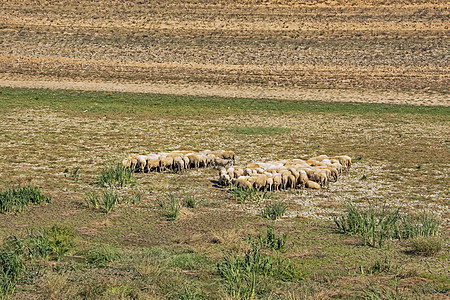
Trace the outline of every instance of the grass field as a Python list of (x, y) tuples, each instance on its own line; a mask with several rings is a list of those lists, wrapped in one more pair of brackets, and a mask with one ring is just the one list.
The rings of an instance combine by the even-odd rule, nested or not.
[[(13, 295), (14, 299), (133, 298), (213, 299), (232, 298), (229, 286), (217, 267), (231, 251), (243, 256), (249, 247), (245, 237), (265, 233), (267, 225), (273, 226), (276, 234), (287, 233), (287, 243), (273, 275), (259, 276), (255, 297), (265, 299), (325, 299), (332, 298), (401, 299), (445, 299), (449, 294), (449, 206), (449, 177), (450, 109), (446, 107), (429, 107), (377, 104), (335, 103), (246, 99), (211, 98), (122, 93), (38, 90), (0, 88), (0, 182), (2, 191), (9, 186), (32, 184), (41, 187), (43, 193), (53, 199), (50, 203), (26, 207), (23, 213), (0, 214), (0, 238), (4, 243), (9, 234), (26, 236), (30, 229), (41, 230), (60, 223), (74, 230), (77, 244), (57, 262), (53, 256), (35, 261), (31, 273), (22, 276)], [(86, 192), (103, 193), (97, 182), (101, 169), (129, 154), (175, 150), (231, 149), (238, 155), (236, 164), (286, 158), (347, 154), (353, 158), (354, 166), (335, 183), (322, 190), (291, 190), (275, 193), (270, 200), (238, 204), (226, 190), (216, 185), (217, 171), (210, 169), (190, 170), (182, 174), (164, 173), (136, 174), (135, 186), (119, 189), (119, 195), (130, 196), (142, 194), (140, 203), (118, 205), (107, 215), (100, 209), (86, 208)], [(348, 236), (338, 232), (332, 218), (343, 213), (348, 202), (360, 207), (385, 204), (413, 216), (429, 210), (442, 220), (439, 237), (443, 247), (435, 256), (425, 256), (413, 253), (408, 239), (387, 241), (381, 248), (365, 246), (357, 236)], [(275, 221), (260, 217), (265, 204), (281, 201), (288, 207), (285, 216)], [(175, 199), (178, 212), (175, 220), (171, 222), (159, 204)], [(196, 200), (193, 209), (185, 206), (185, 196)], [(268, 255), (276, 256), (272, 250), (263, 250)]]

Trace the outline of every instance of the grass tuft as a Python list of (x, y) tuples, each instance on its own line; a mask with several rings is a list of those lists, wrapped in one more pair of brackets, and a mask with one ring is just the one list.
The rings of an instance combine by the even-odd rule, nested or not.
[(261, 213), (262, 216), (268, 219), (275, 220), (276, 220), (284, 215), (287, 209), (287, 207), (283, 202), (279, 201), (271, 204), (266, 205)]
[(51, 201), (50, 198), (42, 193), (40, 188), (35, 186), (27, 185), (23, 187), (18, 186), (13, 188), (9, 187), (4, 191), (0, 193), (0, 212), (4, 213), (11, 212), (22, 212), (27, 205), (32, 204), (36, 205), (43, 203), (48, 203)]
[(181, 207), (180, 202), (173, 194), (169, 194), (166, 199), (159, 199), (156, 204), (160, 207), (162, 216), (166, 218), (166, 220), (167, 220), (172, 222), (177, 220), (179, 213)]
[(380, 209), (371, 206), (366, 210), (358, 208), (351, 204), (347, 204), (347, 212), (339, 217), (335, 217), (334, 221), (337, 226), (339, 231), (346, 234), (360, 236), (363, 240), (364, 245), (368, 245), (374, 247), (381, 247), (386, 240), (393, 239), (412, 238), (420, 236), (433, 236), (437, 234), (439, 230), (440, 220), (433, 215), (424, 213), (416, 220), (408, 216), (402, 216), (398, 209), (389, 209), (385, 207)]
[(98, 181), (99, 185), (103, 187), (123, 187), (128, 185), (133, 186), (135, 182), (133, 171), (129, 168), (124, 167), (120, 162), (116, 163), (112, 163), (106, 166), (101, 172), (99, 176)]
[(410, 240), (409, 243), (412, 252), (418, 254), (425, 256), (433, 256), (440, 252), (443, 246), (443, 241), (438, 237), (431, 237), (419, 236)]
[(119, 259), (120, 259), (120, 254), (117, 248), (113, 247), (106, 247), (102, 246), (102, 247), (89, 250), (86, 255), (86, 261), (89, 263), (94, 265), (98, 267), (103, 267), (107, 265), (107, 263), (113, 262)]
[(56, 258), (59, 262), (63, 255), (69, 252), (74, 248), (75, 244), (75, 231), (70, 227), (60, 224), (56, 224), (49, 228), (45, 232), (47, 237), (49, 241), (49, 245), (53, 252), (56, 253)]
[(267, 191), (258, 192), (257, 189), (238, 186), (233, 186), (227, 191), (234, 197), (235, 201), (242, 204), (248, 202), (257, 202), (261, 201), (265, 199), (271, 199), (274, 193)]

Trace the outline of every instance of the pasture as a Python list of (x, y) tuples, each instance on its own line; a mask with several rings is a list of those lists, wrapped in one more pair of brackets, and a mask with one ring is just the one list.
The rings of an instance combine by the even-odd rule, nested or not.
[[(446, 107), (430, 107), (363, 103), (340, 103), (159, 95), (123, 93), (0, 88), (0, 191), (8, 187), (36, 185), (52, 202), (26, 206), (21, 213), (4, 213), (0, 215), (0, 241), (5, 244), (10, 234), (25, 238), (33, 230), (54, 233), (63, 228), (74, 235), (74, 245), (60, 257), (55, 254), (25, 262), (30, 271), (20, 275), (12, 299), (92, 299), (118, 298), (123, 299), (214, 299), (251, 296), (263, 299), (316, 299), (343, 298), (390, 299), (398, 296), (409, 299), (444, 299), (449, 293), (448, 263), (449, 259), (449, 177), (450, 109)], [(108, 212), (103, 208), (104, 188), (98, 184), (99, 175), (108, 164), (120, 161), (130, 153), (153, 153), (186, 149), (228, 149), (236, 152), (236, 164), (311, 156), (348, 154), (354, 163), (349, 172), (326, 189), (290, 189), (240, 202), (225, 188), (217, 185), (218, 171), (211, 168), (187, 170), (179, 174), (171, 172), (135, 173), (132, 184), (111, 189), (121, 201)], [(437, 242), (441, 246), (437, 253), (426, 256), (408, 239), (389, 238), (380, 246), (367, 245), (357, 234), (347, 235), (339, 230), (332, 218), (345, 215), (348, 203), (363, 210), (373, 206), (400, 210), (400, 214), (415, 217), (427, 211), (441, 220), (438, 235), (425, 243)], [(271, 269), (255, 272), (253, 277), (230, 278), (236, 257), (244, 258), (247, 253), (253, 259), (257, 254), (270, 261)], [(275, 220), (262, 215), (278, 203), (286, 207), (282, 217)], [(87, 203), (94, 193), (100, 200), (99, 209)]]

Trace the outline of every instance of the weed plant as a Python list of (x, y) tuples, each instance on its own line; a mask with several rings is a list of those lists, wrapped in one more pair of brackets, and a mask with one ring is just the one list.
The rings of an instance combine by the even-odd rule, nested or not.
[(59, 261), (63, 255), (69, 252), (74, 248), (75, 244), (75, 231), (70, 227), (64, 225), (56, 224), (51, 227), (45, 231), (46, 235), (48, 239), (50, 248), (56, 255), (56, 259)]
[(273, 195), (273, 193), (266, 191), (259, 192), (256, 190), (257, 189), (238, 186), (233, 186), (229, 189), (229, 193), (234, 197), (235, 201), (242, 204), (248, 202), (258, 202), (264, 199), (271, 199)]
[(262, 288), (262, 279), (270, 277), (278, 280), (287, 281), (294, 281), (303, 279), (305, 277), (298, 267), (288, 259), (280, 257), (279, 250), (283, 249), (286, 243), (286, 235), (277, 236), (272, 227), (267, 227), (267, 231), (265, 235), (259, 235), (254, 239), (249, 235), (246, 240), (251, 248), (242, 256), (234, 253), (225, 256), (223, 262), (218, 264), (218, 273), (225, 279), (227, 292), (233, 297), (244, 299), (251, 299), (256, 296), (258, 288)]
[(162, 216), (166, 218), (168, 221), (172, 221), (172, 222), (177, 220), (179, 213), (181, 207), (180, 202), (173, 194), (169, 194), (165, 200), (161, 199), (157, 201), (158, 206), (160, 207)]
[(113, 262), (119, 259), (120, 259), (120, 254), (117, 248), (113, 247), (99, 247), (101, 248), (97, 248), (89, 250), (86, 255), (86, 261), (89, 263), (94, 265), (98, 267), (103, 267), (107, 265), (107, 263)]
[(102, 202), (101, 202), (103, 210), (104, 210), (105, 214), (109, 214), (115, 206), (115, 205), (119, 203), (119, 198), (117, 194), (114, 190), (105, 189), (103, 192), (102, 198)]
[[(286, 243), (287, 238), (287, 234), (282, 234), (279, 236), (276, 235), (272, 226), (267, 226), (267, 229), (266, 234), (258, 234), (256, 238), (256, 242), (258, 243), (261, 248), (276, 251), (280, 251), (284, 250)], [(250, 236), (247, 237), (248, 241), (250, 244), (254, 243), (254, 242)]]
[(356, 207), (351, 204), (347, 204), (347, 212), (339, 217), (335, 217), (334, 221), (337, 226), (339, 231), (346, 234), (360, 236), (363, 240), (363, 244), (375, 247), (381, 247), (386, 240), (393, 239), (413, 238), (419, 236), (432, 236), (437, 234), (439, 230), (440, 221), (437, 217), (427, 214), (420, 216), (418, 221), (408, 216), (401, 216), (398, 209), (389, 209), (384, 207), (380, 209), (370, 206), (368, 210), (363, 210)]
[(116, 163), (112, 163), (106, 166), (101, 172), (99, 176), (98, 181), (99, 185), (103, 187), (110, 187), (117, 186), (115, 187), (134, 186), (135, 182), (134, 176), (132, 170), (123, 166), (120, 162)]
[(9, 187), (4, 191), (0, 193), (0, 212), (6, 213), (9, 212), (22, 212), (27, 205), (32, 204), (36, 205), (43, 203), (48, 203), (51, 201), (50, 198), (42, 193), (40, 188), (35, 186), (27, 185), (23, 187), (18, 186), (13, 188)]
[(189, 195), (185, 195), (185, 203), (186, 207), (191, 208), (195, 208), (197, 206), (197, 202), (195, 198), (193, 196)]
[(275, 220), (281, 217), (286, 213), (287, 207), (283, 202), (279, 201), (272, 204), (267, 204), (264, 208), (261, 214), (264, 217), (268, 219)]
[(97, 209), (99, 208), (101, 203), (99, 198), (97, 194), (96, 193), (92, 191), (93, 192), (87, 192), (84, 199), (88, 208), (93, 208)]

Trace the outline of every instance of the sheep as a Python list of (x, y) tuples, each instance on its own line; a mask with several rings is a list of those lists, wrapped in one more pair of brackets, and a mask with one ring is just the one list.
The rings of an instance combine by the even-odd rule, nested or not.
[(166, 170), (168, 168), (172, 169), (173, 165), (173, 161), (174, 161), (172, 157), (168, 156), (162, 156), (160, 160), (160, 171), (162, 170)]
[(234, 168), (232, 167), (231, 167), (227, 169), (227, 173), (232, 179), (235, 178)]
[(297, 183), (297, 184), (303, 186), (301, 187), (305, 187), (307, 181), (309, 180), (308, 177), (307, 173), (303, 170), (299, 170), (298, 173), (299, 171), (299, 177)]
[(255, 189), (260, 190), (264, 189), (266, 185), (267, 181), (267, 179), (266, 175), (262, 174), (256, 175), (254, 185)]
[(315, 189), (319, 189), (322, 187), (317, 183), (313, 181), (309, 180), (306, 183), (306, 187), (308, 188)]
[(153, 170), (158, 171), (160, 168), (160, 157), (158, 156), (152, 155), (148, 155), (147, 157), (146, 168), (147, 166), (147, 171), (150, 172)]
[(132, 167), (131, 166), (132, 161), (131, 157), (127, 157), (123, 159), (122, 162), (123, 167), (128, 168)]
[(351, 159), (349, 156), (344, 155), (342, 156), (337, 156), (330, 158), (333, 159), (338, 160), (341, 165), (342, 165), (344, 170), (348, 170), (350, 168), (352, 164)]
[(200, 164), (200, 159), (198, 155), (194, 154), (188, 154), (187, 156), (190, 162), (190, 167), (193, 168), (191, 167), (195, 168), (199, 168)]
[(273, 184), (274, 190), (279, 190), (279, 188), (282, 184), (283, 183), (282, 179), (282, 175), (278, 173), (274, 173), (276, 174), (273, 174)]
[(232, 181), (228, 174), (224, 174), (219, 177), (219, 184), (223, 186), (227, 186), (230, 185)]
[(233, 160), (234, 162), (235, 158), (235, 153), (232, 151), (223, 151), (225, 152), (221, 153), (220, 157), (224, 159)]
[(225, 167), (231, 164), (231, 161), (229, 160), (223, 159), (219, 157), (216, 157), (214, 160), (214, 165), (217, 167)]
[(244, 170), (241, 168), (236, 168), (234, 169), (235, 177), (237, 178), (244, 175)]
[(183, 172), (184, 168), (185, 168), (185, 164), (183, 158), (180, 156), (175, 156), (173, 160), (173, 170), (176, 172)]
[(253, 185), (252, 180), (251, 182), (250, 177), (246, 176), (240, 176), (239, 178), (235, 179), (235, 184), (238, 186), (247, 188), (251, 189)]
[(145, 169), (147, 162), (147, 157), (144, 155), (138, 155), (136, 159), (137, 159), (137, 163), (136, 167), (139, 168), (137, 169), (143, 173)]

